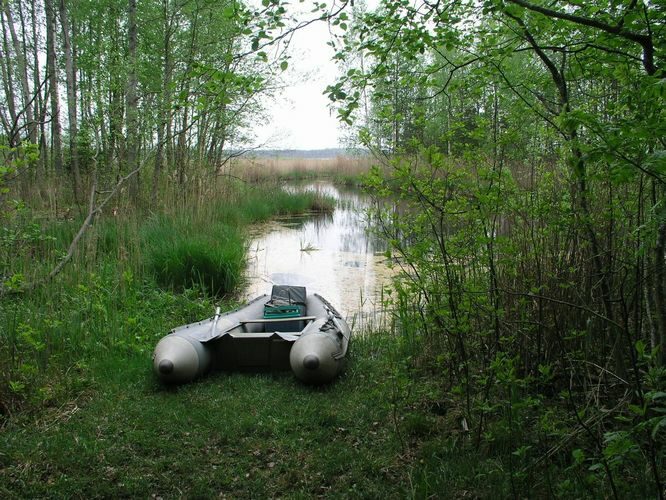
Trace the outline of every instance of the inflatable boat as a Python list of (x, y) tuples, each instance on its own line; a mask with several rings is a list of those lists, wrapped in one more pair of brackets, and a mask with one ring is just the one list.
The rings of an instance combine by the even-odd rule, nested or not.
[(306, 383), (320, 384), (332, 381), (343, 368), (351, 334), (349, 326), (331, 304), (318, 294), (307, 294), (305, 287), (275, 285), (270, 295), (262, 295), (240, 308), (221, 314), (219, 308), (213, 317), (176, 328), (158, 342), (153, 355), (153, 368), (158, 377), (166, 383), (186, 383), (213, 370), (249, 370), (258, 371), (291, 369), (297, 378)]

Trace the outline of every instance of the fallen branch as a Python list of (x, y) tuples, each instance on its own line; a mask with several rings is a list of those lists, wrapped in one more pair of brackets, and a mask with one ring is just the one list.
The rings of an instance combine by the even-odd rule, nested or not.
[[(93, 172), (93, 180), (91, 188), (87, 215), (69, 246), (67, 252), (49, 273), (43, 277), (17, 287), (8, 287), (4, 284), (0, 285), (0, 297), (11, 294), (20, 294), (34, 289), (54, 279), (71, 260), (80, 241), (91, 225), (96, 215), (99, 214), (125, 183), (140, 171), (145, 165), (148, 158), (146, 158), (133, 170), (123, 177), (119, 179), (117, 183), (97, 205), (95, 204), (97, 191), (97, 169), (95, 168)], [(95, 165), (97, 155), (95, 155)]]

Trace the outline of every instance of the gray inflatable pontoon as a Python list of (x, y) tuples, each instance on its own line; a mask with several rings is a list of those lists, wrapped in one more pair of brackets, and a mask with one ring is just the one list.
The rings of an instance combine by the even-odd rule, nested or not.
[(270, 296), (262, 295), (241, 308), (222, 314), (217, 310), (215, 315), (208, 319), (176, 328), (158, 342), (153, 355), (154, 371), (162, 381), (170, 383), (186, 383), (213, 370), (284, 370), (290, 368), (299, 379), (305, 382), (318, 384), (331, 381), (343, 368), (351, 333), (349, 326), (331, 304), (317, 294), (307, 294), (304, 287), (275, 285)]

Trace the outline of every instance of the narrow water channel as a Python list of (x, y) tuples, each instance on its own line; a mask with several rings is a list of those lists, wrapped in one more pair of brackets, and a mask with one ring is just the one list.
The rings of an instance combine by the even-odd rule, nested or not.
[(366, 214), (370, 201), (368, 197), (358, 191), (337, 187), (327, 182), (316, 182), (300, 185), (287, 185), (286, 190), (314, 190), (335, 198), (338, 204), (332, 214), (282, 218), (253, 228), (252, 241), (249, 249), (247, 276), (248, 282), (247, 299), (270, 291), (273, 284), (282, 284), (306, 286), (309, 292), (319, 293), (331, 302), (351, 324), (361, 328), (376, 323), (381, 317), (382, 288), (389, 283), (393, 271), (387, 267), (384, 252), (386, 248), (383, 242), (368, 232), (368, 222)]

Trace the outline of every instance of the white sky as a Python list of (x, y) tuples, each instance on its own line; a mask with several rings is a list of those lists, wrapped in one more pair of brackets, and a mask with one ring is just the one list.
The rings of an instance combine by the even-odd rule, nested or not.
[[(287, 85), (276, 97), (274, 101), (264, 103), (267, 109), (267, 122), (254, 126), (253, 131), (256, 136), (255, 144), (265, 149), (321, 149), (342, 147), (343, 127), (336, 118), (337, 112), (330, 107), (330, 102), (323, 92), (328, 85), (335, 83), (338, 73), (338, 69), (332, 59), (335, 52), (327, 43), (331, 38), (328, 24), (324, 22), (315, 22), (295, 33), (291, 42), (289, 67), (284, 73), (284, 78)], [(301, 10), (302, 14), (296, 14), (300, 21), (311, 19), (313, 15), (310, 11), (313, 2), (306, 0), (301, 4), (293, 7)], [(364, 3), (369, 11), (375, 10), (381, 0), (357, 0)], [(351, 17), (350, 6), (347, 12)]]
[(289, 67), (283, 74), (287, 87), (277, 92), (274, 102), (266, 102), (267, 112), (266, 123), (255, 126), (253, 131), (256, 136), (256, 143), (264, 148), (275, 149), (319, 149), (340, 147), (341, 128), (336, 118), (336, 112), (329, 108), (329, 100), (323, 93), (327, 85), (334, 83), (338, 72), (335, 63), (331, 60), (334, 54), (333, 48), (326, 45), (330, 38), (328, 23), (316, 22), (295, 32), (291, 42)]

